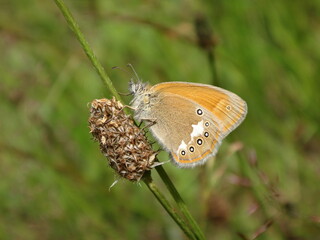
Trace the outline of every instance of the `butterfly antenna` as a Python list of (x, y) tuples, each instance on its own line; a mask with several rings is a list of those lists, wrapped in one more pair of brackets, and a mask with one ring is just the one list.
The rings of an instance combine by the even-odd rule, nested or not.
[[(132, 74), (130, 73), (128, 73), (130, 72), (125, 69), (118, 66), (115, 66), (111, 68), (114, 70), (114, 69), (118, 69), (128, 74)], [(119, 95), (126, 96), (132, 95), (132, 93), (123, 93), (119, 92), (118, 91)]]
[(139, 77), (137, 73), (132, 65), (133, 64), (128, 63), (127, 66), (131, 68), (134, 73), (135, 77), (139, 83), (140, 82), (141, 82)]
[(130, 73), (125, 69), (118, 66), (114, 66), (114, 67), (111, 68), (114, 69), (118, 69), (128, 74)]

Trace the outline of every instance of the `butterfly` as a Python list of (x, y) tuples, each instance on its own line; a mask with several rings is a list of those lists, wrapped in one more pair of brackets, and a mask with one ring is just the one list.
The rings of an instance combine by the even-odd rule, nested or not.
[(222, 140), (232, 131), (242, 123), (246, 116), (247, 112), (247, 105), (245, 101), (235, 94), (219, 87), (203, 84), (184, 82), (165, 82), (152, 86), (146, 83), (131, 81), (129, 88), (134, 97), (131, 102), (131, 106), (134, 110), (134, 118), (138, 121), (148, 121), (153, 123), (149, 128), (151, 132), (165, 150), (170, 153), (173, 161), (178, 167), (186, 168), (204, 164), (208, 158), (214, 156), (217, 152)]

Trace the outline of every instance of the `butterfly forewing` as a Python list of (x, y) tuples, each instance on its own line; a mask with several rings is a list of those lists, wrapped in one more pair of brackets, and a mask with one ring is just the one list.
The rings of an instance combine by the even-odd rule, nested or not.
[(173, 83), (163, 83), (153, 86), (157, 91), (175, 94), (180, 96), (186, 99), (191, 100), (210, 111), (214, 116), (220, 120), (223, 126), (222, 131), (225, 136), (238, 126), (244, 119), (247, 113), (247, 106), (245, 101), (235, 94), (224, 89), (208, 85), (191, 83), (175, 82)]

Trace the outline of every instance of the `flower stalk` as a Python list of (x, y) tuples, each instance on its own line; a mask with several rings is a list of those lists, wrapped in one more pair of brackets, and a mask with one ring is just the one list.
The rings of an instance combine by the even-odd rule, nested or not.
[[(204, 240), (205, 238), (198, 225), (194, 219), (193, 219), (184, 202), (161, 165), (156, 168), (158, 172), (176, 203), (178, 208), (177, 212), (169, 203), (165, 196), (161, 192), (152, 179), (149, 171), (155, 156), (151, 153), (145, 162), (146, 168), (141, 171), (143, 175), (140, 174), (136, 175), (132, 174), (131, 170), (136, 167), (140, 163), (135, 162), (131, 165), (120, 166), (126, 171), (118, 174), (130, 180), (142, 180), (160, 203), (189, 239), (193, 239)], [(68, 25), (74, 33), (92, 64), (102, 80), (106, 85), (108, 89), (117, 100), (121, 101), (121, 98), (116, 90), (107, 74), (93, 52), (72, 15), (70, 11), (65, 4), (63, 0), (54, 0), (56, 4), (62, 13), (68, 24)], [(96, 140), (100, 141), (100, 147), (101, 151), (105, 150), (105, 152), (110, 151), (110, 147), (106, 141), (105, 137), (98, 132)], [(112, 160), (108, 163), (116, 170), (119, 166), (119, 162)], [(113, 153), (112, 157), (117, 158), (119, 153)], [(178, 212), (184, 216), (182, 217), (179, 216)], [(89, 131), (94, 132), (93, 127)], [(107, 154), (108, 157), (111, 157)]]

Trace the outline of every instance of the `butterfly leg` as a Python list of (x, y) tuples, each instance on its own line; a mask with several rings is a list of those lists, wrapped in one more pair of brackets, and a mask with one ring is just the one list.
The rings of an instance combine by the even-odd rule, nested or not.
[(146, 124), (142, 129), (142, 130), (146, 128), (148, 128), (156, 124), (156, 120), (158, 119), (153, 118), (155, 119), (141, 119), (140, 126), (144, 121)]
[(129, 105), (124, 105), (123, 109), (126, 108), (128, 108), (134, 111), (137, 109), (135, 108), (134, 108)]
[(131, 93), (127, 93), (119, 92), (117, 91), (119, 95), (124, 96), (128, 96), (133, 95)]

